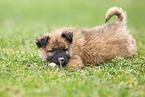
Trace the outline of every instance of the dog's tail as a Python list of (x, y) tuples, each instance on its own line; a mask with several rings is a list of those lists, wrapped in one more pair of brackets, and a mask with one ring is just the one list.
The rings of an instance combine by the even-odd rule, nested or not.
[(105, 22), (106, 22), (114, 15), (118, 16), (117, 17), (117, 22), (120, 22), (124, 24), (124, 25), (128, 22), (126, 21), (127, 17), (126, 12), (123, 12), (122, 8), (114, 7), (111, 8), (107, 11), (105, 19), (106, 19)]

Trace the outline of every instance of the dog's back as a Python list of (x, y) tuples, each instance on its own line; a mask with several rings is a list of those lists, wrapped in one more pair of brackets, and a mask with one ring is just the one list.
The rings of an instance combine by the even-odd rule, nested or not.
[(134, 38), (130, 35), (127, 33), (130, 31), (126, 30), (126, 14), (121, 8), (113, 7), (114, 8), (110, 8), (106, 14), (106, 21), (107, 21), (114, 15), (118, 16), (117, 17), (117, 21), (113, 23), (109, 24), (105, 24), (105, 25), (98, 26), (92, 29), (86, 29), (82, 30), (82, 34), (84, 35), (85, 39), (85, 49), (83, 55), (81, 55), (82, 59), (86, 64), (89, 63), (94, 63), (92, 64), (98, 63), (105, 62), (103, 61), (109, 60), (116, 57), (125, 57), (123, 58), (133, 57), (131, 56), (135, 53), (136, 47), (136, 42)]

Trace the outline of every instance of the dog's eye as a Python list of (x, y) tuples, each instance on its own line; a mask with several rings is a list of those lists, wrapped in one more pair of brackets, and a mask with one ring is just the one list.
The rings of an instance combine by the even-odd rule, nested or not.
[(67, 49), (63, 49), (63, 51), (68, 51), (68, 47)]
[(50, 50), (46, 51), (49, 52), (53, 53), (55, 50)]

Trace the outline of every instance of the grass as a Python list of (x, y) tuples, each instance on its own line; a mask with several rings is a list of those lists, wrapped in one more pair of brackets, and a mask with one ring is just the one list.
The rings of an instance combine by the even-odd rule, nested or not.
[[(43, 97), (47, 96), (58, 97), (99, 97), (140, 97), (145, 97), (145, 34), (144, 9), (145, 9), (144, 5), (145, 1), (141, 0), (102, 0), (104, 1), (96, 0), (89, 0), (91, 1), (83, 0), (42, 0), (20, 0), (22, 1), (14, 0), (1, 0), (0, 3), (0, 96), (3, 97)], [(99, 66), (86, 67), (82, 69), (72, 72), (68, 70), (59, 70), (58, 72), (56, 68), (47, 67), (44, 69), (40, 69), (43, 65), (47, 65), (47, 63), (42, 61), (38, 54), (38, 50), (35, 44), (35, 39), (41, 35), (47, 33), (56, 28), (64, 26), (77, 26), (80, 28), (90, 28), (95, 26), (104, 24), (105, 14), (108, 9), (113, 6), (119, 6), (126, 10), (128, 17), (128, 21), (127, 25), (130, 32), (137, 41), (137, 49), (136, 53), (132, 58), (126, 59), (120, 58), (116, 58), (108, 62), (103, 63)], [(109, 22), (117, 20), (113, 17)]]

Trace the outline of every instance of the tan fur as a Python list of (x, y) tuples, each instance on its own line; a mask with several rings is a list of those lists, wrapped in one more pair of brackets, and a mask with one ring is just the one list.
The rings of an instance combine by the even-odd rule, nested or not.
[[(82, 67), (85, 65), (89, 65), (93, 64), (94, 65), (98, 65), (98, 64), (112, 59), (116, 57), (125, 57), (123, 58), (133, 57), (131, 56), (135, 53), (136, 47), (136, 42), (134, 38), (130, 35), (127, 33), (129, 32), (126, 28), (125, 23), (126, 25), (126, 15), (121, 8), (114, 7), (109, 9), (106, 15), (106, 20), (109, 20), (113, 15), (117, 15), (117, 20), (115, 23), (107, 24), (95, 27), (91, 29), (80, 29), (69, 27), (65, 27), (55, 30), (50, 33), (43, 36), (42, 37), (50, 36), (50, 39), (45, 47), (41, 48), (40, 49), (42, 53), (44, 59), (46, 59), (47, 54), (49, 54), (45, 52), (50, 49), (53, 45), (57, 46), (61, 46), (65, 45), (66, 48), (69, 48), (68, 54), (69, 53), (71, 57), (69, 61), (66, 66), (66, 67), (71, 68), (75, 68)], [(73, 32), (73, 43), (71, 44), (66, 41), (61, 35), (64, 32)]]

